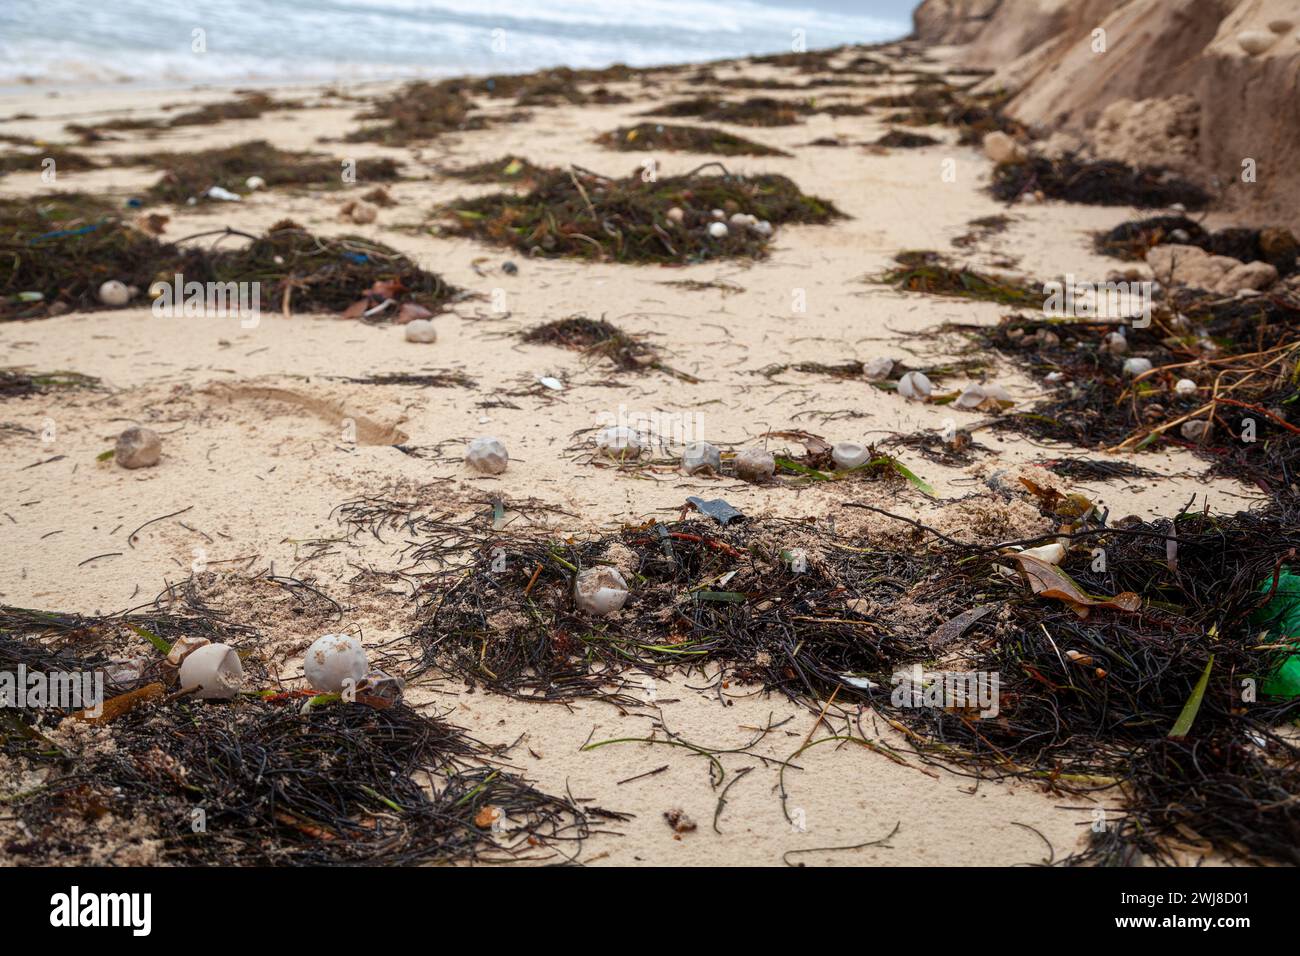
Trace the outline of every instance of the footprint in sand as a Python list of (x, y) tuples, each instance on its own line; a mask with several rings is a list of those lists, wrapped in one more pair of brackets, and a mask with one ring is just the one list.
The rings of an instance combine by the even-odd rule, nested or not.
[(215, 398), (229, 402), (258, 401), (276, 402), (310, 414), (336, 427), (349, 420), (354, 424), (356, 444), (364, 445), (394, 445), (407, 443), (409, 436), (394, 425), (378, 421), (349, 408), (346, 403), (281, 387), (245, 384), (238, 385), (215, 384), (203, 390)]

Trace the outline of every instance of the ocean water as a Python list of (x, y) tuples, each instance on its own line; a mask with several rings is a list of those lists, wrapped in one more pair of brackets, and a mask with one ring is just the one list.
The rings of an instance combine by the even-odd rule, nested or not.
[(0, 86), (33, 81), (67, 86), (120, 82), (154, 85), (394, 78), (421, 75), (526, 71), (549, 66), (598, 67), (617, 62), (640, 66), (790, 50), (797, 36), (811, 49), (849, 42), (878, 42), (907, 34), (913, 0), (471, 0), (82, 0), (3, 0), (0, 4)]

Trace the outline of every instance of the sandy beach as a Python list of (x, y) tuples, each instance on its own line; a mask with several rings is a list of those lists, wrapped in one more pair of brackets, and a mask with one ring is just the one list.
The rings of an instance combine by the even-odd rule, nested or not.
[[(602, 85), (627, 103), (537, 106), (518, 119), (509, 100), (484, 101), (482, 114), (501, 121), (401, 147), (345, 141), (366, 101), (399, 88), (382, 82), (349, 88), (275, 87), (270, 95), (296, 104), (249, 119), (113, 135), (75, 148), (100, 166), (43, 180), (39, 167), (4, 176), (0, 196), (34, 200), (53, 190), (103, 195), (119, 205), (147, 193), (159, 171), (112, 160), (148, 152), (188, 153), (258, 140), (343, 161), (391, 158), (401, 170), (374, 222), (357, 224), (339, 211), (378, 183), (252, 190), (241, 201), (149, 206), (168, 216), (165, 241), (227, 229), (258, 236), (285, 218), (320, 236), (359, 235), (389, 245), (467, 294), (434, 317), (436, 343), (408, 343), (400, 325), (264, 309), (253, 329), (233, 317), (156, 317), (144, 296), (127, 307), (0, 323), (0, 367), (81, 372), (102, 386), (0, 400), (1, 604), (102, 616), (147, 606), (170, 586), (189, 586), (212, 609), (263, 634), (269, 687), (302, 689), (302, 652), (321, 633), (351, 632), (407, 682), (405, 701), (500, 749), (496, 759), (543, 790), (627, 816), (598, 822), (582, 845), (536, 847), (524, 860), (612, 865), (1015, 865), (1054, 862), (1081, 850), (1093, 821), (1121, 806), (1114, 790), (1083, 796), (1025, 780), (984, 779), (926, 753), (886, 715), (859, 703), (800, 701), (733, 678), (716, 661), (652, 678), (633, 669), (610, 679), (634, 703), (517, 700), (420, 663), (423, 652), (411, 636), (422, 620), (408, 577), (439, 570), (409, 559), (401, 529), (376, 537), (343, 523), (339, 506), (364, 498), (398, 500), (460, 520), (490, 521), (493, 500), (507, 501), (506, 538), (513, 530), (575, 541), (682, 516), (686, 497), (723, 498), (751, 519), (800, 519), (881, 544), (922, 547), (906, 523), (845, 504), (862, 502), (979, 544), (1046, 534), (1052, 525), (1029, 501), (996, 493), (997, 476), (1027, 474), (1043, 485), (1082, 494), (1112, 517), (1166, 518), (1189, 504), (1231, 514), (1264, 500), (1259, 488), (1208, 473), (1190, 451), (1151, 451), (1140, 461), (1155, 477), (1068, 481), (1042, 467), (1061, 451), (988, 426), (984, 412), (906, 401), (861, 379), (769, 367), (893, 358), (926, 367), (961, 360), (971, 346), (944, 323), (997, 325), (1006, 305), (905, 292), (878, 279), (902, 250), (939, 250), (967, 267), (1039, 281), (1070, 275), (1104, 279), (1117, 263), (1095, 251), (1091, 237), (1139, 215), (1132, 207), (998, 201), (988, 191), (994, 163), (950, 128), (928, 127), (937, 144), (909, 150), (869, 146), (892, 127), (881, 108), (843, 117), (815, 111), (794, 124), (767, 128), (710, 122), (790, 156), (615, 152), (594, 142), (601, 133), (642, 122), (647, 109), (701, 92), (690, 70), (665, 69)], [(780, 225), (765, 259), (708, 261), (679, 268), (537, 257), (437, 230), (435, 210), (503, 187), (454, 179), (448, 171), (507, 156), (614, 177), (636, 173), (650, 156), (664, 178), (719, 160), (730, 173), (780, 173), (847, 214), (830, 224)], [(697, 423), (700, 437), (728, 450), (790, 444), (766, 433), (795, 431), (866, 444), (952, 425), (970, 429), (987, 451), (971, 464), (947, 466), (901, 446), (897, 458), (933, 488), (933, 497), (904, 481), (749, 484), (730, 476), (686, 475), (669, 463), (631, 470), (592, 454), (593, 428), (648, 413)], [(100, 89), (55, 95), (39, 89), (0, 94), (0, 132), (39, 142), (68, 142), (65, 125), (159, 118), (232, 97), (224, 89)], [(519, 339), (532, 326), (579, 314), (608, 321), (651, 344), (674, 371), (616, 372), (601, 358)], [(963, 83), (979, 78), (897, 45), (877, 52), (901, 71), (872, 79), (871, 97), (915, 89), (909, 69)], [(129, 425), (145, 425), (163, 438), (159, 465), (130, 471), (101, 456)], [(494, 434), (510, 449), (508, 470), (481, 476), (461, 461), (467, 441)], [(109, 829), (97, 857), (106, 862), (151, 861), (151, 842)], [(1019, 408), (1043, 397), (1042, 384), (1004, 361), (995, 375)], [(790, 80), (790, 69), (742, 59), (712, 66), (717, 78)], [(389, 373), (458, 375), (448, 388), (362, 382)], [(1006, 229), (957, 246), (974, 220), (1006, 214)], [(722, 753), (643, 743), (585, 744), (669, 735)], [(861, 86), (825, 84), (818, 102), (859, 102)], [(333, 604), (278, 585), (275, 579), (305, 580)], [(240, 245), (245, 238), (203, 236), (184, 245)], [(1210, 211), (1205, 229), (1239, 224), (1239, 218)], [(1188, 861), (1220, 858), (1189, 841)], [(674, 827), (665, 817), (681, 811), (695, 828)], [(968, 384), (961, 373), (945, 378), (945, 390)]]

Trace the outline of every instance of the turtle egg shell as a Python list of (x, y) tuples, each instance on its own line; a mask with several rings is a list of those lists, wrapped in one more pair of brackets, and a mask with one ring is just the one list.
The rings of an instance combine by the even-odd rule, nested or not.
[(242, 665), (235, 650), (226, 644), (212, 643), (198, 648), (187, 655), (181, 663), (179, 674), (180, 683), (183, 690), (199, 688), (194, 696), (203, 699), (231, 699), (238, 693), (243, 677)]
[(575, 583), (575, 600), (580, 610), (594, 616), (603, 616), (621, 609), (629, 596), (626, 582), (619, 570), (609, 567), (595, 567), (585, 569), (578, 574)]
[(368, 664), (365, 651), (360, 641), (352, 636), (339, 634), (327, 634), (318, 639), (309, 647), (304, 660), (304, 673), (311, 688), (322, 692), (333, 693), (341, 692), (350, 682), (353, 687), (368, 673)]

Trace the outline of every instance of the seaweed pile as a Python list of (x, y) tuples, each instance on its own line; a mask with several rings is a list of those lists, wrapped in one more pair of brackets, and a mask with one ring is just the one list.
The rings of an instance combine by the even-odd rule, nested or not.
[(119, 217), (115, 208), (98, 199), (80, 194), (56, 194), (29, 200), (0, 200), (0, 252), (10, 264), (0, 290), (0, 318), (39, 318), (75, 309), (89, 311), (105, 308), (97, 294), (103, 281), (117, 279), (142, 296), (156, 281), (171, 284), (179, 273), (188, 282), (257, 282), (262, 305), (269, 299), (279, 311), (339, 311), (364, 300), (373, 315), (409, 301), (435, 312), (457, 297), (459, 291), (388, 246), (355, 236), (317, 237), (288, 220), (276, 224), (261, 238), (226, 229), (213, 232), (222, 238), (237, 235), (253, 241), (239, 249), (181, 247), (163, 242)]
[(785, 100), (768, 97), (752, 97), (739, 102), (723, 101), (707, 95), (660, 105), (642, 115), (656, 117), (696, 117), (709, 122), (724, 122), (757, 127), (769, 127), (799, 124), (802, 116), (816, 111), (809, 100)]
[(926, 134), (910, 132), (905, 130), (891, 129), (876, 140), (874, 145), (886, 148), (903, 148), (907, 149), (918, 148), (938, 144), (940, 141)]
[(1125, 260), (1143, 260), (1150, 249), (1166, 243), (1195, 246), (1213, 255), (1229, 256), (1245, 262), (1263, 261), (1272, 264), (1284, 278), (1297, 270), (1297, 253), (1300, 248), (1294, 235), (1285, 228), (1227, 228), (1211, 232), (1204, 229), (1199, 223), (1182, 215), (1164, 215), (1122, 223), (1106, 233), (1099, 233), (1093, 238), (1097, 252)]
[[(1258, 691), (1296, 647), (1296, 636), (1271, 634), (1265, 612), (1300, 545), (1300, 513), (1294, 501), (1232, 516), (1190, 512), (1148, 523), (1129, 518), (1112, 527), (1086, 498), (1024, 484), (1056, 530), (1025, 540), (982, 546), (964, 543), (914, 521), (910, 547), (838, 535), (822, 523), (769, 520), (720, 525), (704, 518), (638, 526), (588, 541), (558, 540), (534, 533), (482, 532), (465, 565), (423, 577), (417, 596), (423, 622), (412, 637), (426, 648), (425, 664), (526, 699), (600, 698), (633, 705), (638, 671), (652, 675), (677, 665), (714, 683), (755, 683), (815, 706), (827, 699), (871, 704), (907, 735), (920, 754), (980, 775), (1025, 777), (1067, 792), (1122, 796), (1126, 802), (1076, 862), (1133, 860), (1138, 853), (1169, 862), (1168, 841), (1195, 832), (1225, 854), (1297, 863), (1300, 810), (1291, 799), (1273, 800), (1300, 784), (1300, 750), (1278, 730), (1300, 715), (1300, 700)], [(971, 705), (914, 706), (891, 691), (916, 664), (925, 671), (997, 674), (1000, 686), (997, 713), (980, 716)], [(628, 603), (619, 614), (593, 619), (577, 611), (573, 591), (576, 572), (599, 564), (618, 568), (631, 587)], [(1056, 541), (1066, 548), (1060, 567), (1016, 551), (1015, 546)]]
[(447, 132), (487, 128), (489, 120), (481, 114), (470, 115), (475, 105), (466, 94), (466, 81), (448, 80), (437, 83), (415, 81), (405, 85), (389, 96), (379, 99), (367, 110), (358, 115), (358, 119), (370, 122), (346, 136), (348, 142), (374, 142), (389, 146), (407, 145), (412, 142), (433, 139)]
[(873, 280), (911, 292), (995, 302), (1014, 306), (1041, 307), (1046, 299), (1045, 293), (1016, 280), (985, 274), (966, 267), (956, 268), (938, 252), (917, 250), (899, 253), (895, 257), (898, 266), (887, 271)]
[[(773, 226), (786, 223), (826, 223), (843, 216), (831, 202), (802, 193), (789, 178), (774, 174), (747, 176), (729, 173), (718, 163), (709, 163), (686, 174), (647, 181), (639, 174), (615, 180), (578, 167), (547, 172), (526, 194), (500, 193), (453, 203), (442, 211), (448, 232), (509, 246), (535, 256), (683, 264), (732, 257), (761, 258), (766, 252), (770, 231), (734, 225), (718, 238), (710, 234), (709, 227), (718, 221), (715, 210), (726, 216), (748, 215)], [(713, 165), (722, 170), (720, 175), (699, 175)]]
[[(23, 834), (5, 841), (6, 855), (26, 863), (102, 862), (104, 852), (159, 863), (235, 865), (383, 865), (538, 858), (586, 838), (592, 818), (620, 819), (618, 815), (539, 792), (517, 776), (491, 764), (496, 752), (440, 720), (427, 718), (399, 702), (383, 708), (302, 693), (255, 692), (230, 702), (199, 702), (180, 695), (124, 690), (108, 680), (102, 718), (91, 717), (82, 732), (69, 735), (31, 719), (31, 710), (4, 711), (1, 740), (5, 754), (44, 775), (37, 786), (4, 796), (11, 815), (23, 824)], [(105, 633), (125, 626), (145, 630), (131, 618), (89, 618), (0, 608), (0, 667), (46, 673), (112, 672), (99, 648)], [(212, 629), (211, 620), (172, 617), (171, 629), (193, 634)], [(112, 823), (116, 837), (89, 839)], [(151, 631), (147, 636), (164, 652), (169, 643)], [(64, 712), (44, 707), (42, 715), (57, 718)], [(118, 708), (114, 703), (133, 696), (138, 702)], [(52, 631), (59, 639), (54, 648), (45, 645)]]
[(0, 368), (0, 397), (23, 397), (45, 394), (51, 390), (62, 389), (97, 388), (101, 381), (95, 377), (71, 371), (34, 372), (27, 368)]
[[(514, 97), (516, 105), (527, 106), (583, 105), (588, 104), (608, 105), (630, 102), (626, 96), (611, 91), (604, 85), (613, 82), (627, 82), (635, 79), (641, 74), (626, 65), (615, 64), (607, 68), (591, 69), (551, 68), (524, 74), (502, 74), (464, 81), (469, 90), (497, 98)], [(596, 84), (592, 90), (584, 91), (580, 86)]]
[(693, 382), (697, 380), (666, 365), (656, 349), (642, 339), (626, 332), (604, 319), (594, 320), (584, 315), (575, 315), (536, 326), (521, 334), (522, 341), (531, 344), (546, 344), (579, 351), (586, 355), (606, 359), (621, 371), (660, 370), (683, 380)]
[[(1170, 445), (1190, 450), (1211, 462), (1211, 473), (1239, 478), (1273, 495), (1293, 486), (1300, 477), (1300, 298), (1289, 292), (1242, 299), (1178, 288), (1163, 307), (1154, 308), (1150, 327), (1136, 329), (1129, 320), (1008, 318), (995, 327), (954, 326), (975, 339), (981, 349), (994, 349), (1022, 364), (1050, 387), (1050, 396), (1030, 408), (1001, 415), (993, 427), (1091, 449), (1138, 451)], [(1125, 374), (1124, 363), (1129, 356), (1147, 358), (1154, 367), (1133, 377)], [(1125, 347), (1117, 352), (1105, 346), (1119, 336)]]
[(645, 122), (632, 127), (623, 127), (601, 134), (595, 141), (609, 148), (624, 151), (662, 150), (727, 155), (787, 156), (791, 154), (715, 128), (662, 124)]
[(186, 253), (123, 221), (117, 208), (98, 198), (78, 193), (54, 193), (26, 199), (0, 199), (0, 253), (7, 263), (0, 291), (0, 319), (20, 319), (40, 317), (76, 309), (87, 310), (102, 308), (97, 289), (110, 278), (141, 289), (147, 288), (161, 271), (178, 271)]
[(287, 314), (294, 310), (306, 312), (341, 312), (350, 317), (392, 316), (402, 304), (413, 303), (436, 313), (456, 298), (460, 292), (435, 273), (429, 272), (395, 249), (359, 236), (318, 237), (288, 219), (272, 225), (268, 231), (241, 249), (197, 253), (196, 276), (219, 282), (257, 282), (270, 306)]
[(1023, 162), (998, 164), (993, 173), (992, 192), (998, 198), (1010, 203), (1025, 193), (1042, 192), (1045, 197), (1083, 204), (1130, 206), (1156, 208), (1180, 204), (1188, 209), (1202, 209), (1213, 198), (1202, 188), (1163, 169), (1151, 167), (1133, 167), (1118, 161), (1086, 161), (1069, 154), (1056, 160), (1034, 155)]
[[(286, 151), (260, 140), (221, 148), (183, 153), (156, 153), (140, 158), (141, 162), (166, 170), (161, 179), (150, 188), (149, 195), (159, 201), (181, 203), (193, 198), (202, 199), (213, 186), (237, 194), (247, 194), (246, 178), (259, 176), (267, 186), (292, 185), (322, 185), (343, 186), (340, 162), (320, 154)], [(355, 170), (356, 182), (383, 182), (395, 180), (399, 174), (398, 163), (387, 158), (359, 160)]]
[(474, 183), (532, 183), (547, 171), (545, 168), (537, 166), (525, 158), (513, 155), (506, 155), (498, 159), (485, 161), (464, 167), (439, 170), (444, 175)]

